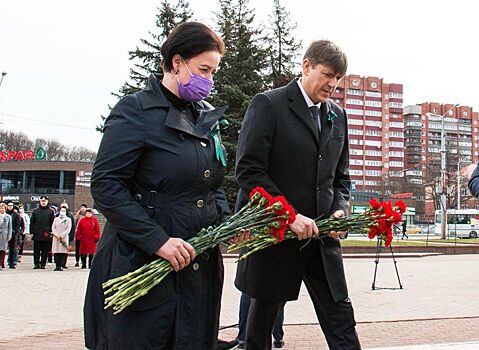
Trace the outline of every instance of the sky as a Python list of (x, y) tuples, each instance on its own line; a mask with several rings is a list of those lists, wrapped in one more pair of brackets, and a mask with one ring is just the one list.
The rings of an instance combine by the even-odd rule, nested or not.
[[(127, 79), (131, 63), (128, 59), (128, 52), (140, 44), (140, 38), (149, 38), (148, 31), (155, 29), (155, 16), (161, 1), (91, 0), (17, 0), (13, 1), (0, 1), (0, 72), (7, 72), (0, 87), (0, 128), (25, 133), (32, 138), (54, 138), (67, 145), (84, 146), (95, 151), (98, 147), (102, 136), (94, 129), (100, 122), (100, 115), (108, 115), (108, 105), (114, 105), (117, 100), (111, 94), (119, 89)], [(473, 1), (415, 0), (388, 1), (374, 0), (338, 0), (332, 1), (282, 0), (282, 4), (289, 10), (291, 21), (297, 24), (295, 36), (303, 42), (303, 51), (315, 39), (326, 38), (336, 42), (346, 52), (349, 62), (348, 74), (381, 77), (387, 83), (399, 83), (404, 85), (404, 105), (424, 102), (457, 103), (479, 110), (479, 95), (476, 91), (479, 79), (478, 57), (479, 47), (477, 22), (478, 14)], [(191, 0), (190, 4), (196, 19), (214, 27), (214, 15), (219, 9), (218, 0)], [(249, 7), (255, 9), (256, 24), (264, 26), (271, 11), (272, 0), (250, 1)]]

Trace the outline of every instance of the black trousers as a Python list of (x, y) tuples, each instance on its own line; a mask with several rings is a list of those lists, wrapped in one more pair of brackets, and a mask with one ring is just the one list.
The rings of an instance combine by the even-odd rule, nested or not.
[[(82, 265), (81, 266), (82, 268), (86, 268), (86, 266), (87, 254), (82, 254), (81, 257), (81, 261)], [(88, 268), (91, 268), (91, 266), (94, 256), (94, 254), (88, 254)]]
[(77, 240), (75, 242), (75, 255), (76, 263), (79, 263), (80, 259), (80, 242), (81, 241)]
[[(327, 341), (329, 348), (335, 350), (357, 350), (361, 349), (358, 337), (355, 328), (356, 323), (354, 317), (354, 312), (351, 303), (349, 299), (335, 302), (330, 291), (325, 275), (320, 252), (313, 254), (308, 263), (303, 279), (313, 303), (319, 323)], [(272, 328), (279, 311), (284, 305), (285, 301), (273, 301), (261, 299), (252, 299), (246, 328), (245, 350), (270, 350), (272, 345), (271, 336)]]
[(51, 242), (49, 241), (44, 241), (34, 240), (34, 266), (37, 267), (45, 267), (51, 247)]
[(54, 257), (55, 267), (58, 268), (62, 268), (64, 267), (67, 255), (66, 253), (54, 253)]

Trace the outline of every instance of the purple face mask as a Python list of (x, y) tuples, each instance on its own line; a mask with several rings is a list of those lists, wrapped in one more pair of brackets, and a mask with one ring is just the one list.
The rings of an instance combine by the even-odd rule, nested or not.
[(178, 90), (180, 98), (186, 101), (193, 102), (199, 101), (207, 98), (211, 91), (213, 86), (213, 81), (195, 74), (191, 73), (191, 72), (185, 62), (185, 64), (190, 74), (190, 79), (186, 84), (182, 84), (178, 79)]

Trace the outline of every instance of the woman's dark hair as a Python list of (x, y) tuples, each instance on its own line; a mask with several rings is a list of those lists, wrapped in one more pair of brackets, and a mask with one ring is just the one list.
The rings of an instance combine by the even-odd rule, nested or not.
[(348, 64), (346, 55), (337, 45), (332, 42), (328, 40), (319, 40), (313, 42), (309, 47), (306, 52), (303, 59), (308, 59), (311, 63), (313, 67), (319, 64), (333, 68), (336, 73), (342, 76), (346, 74)]
[(167, 39), (163, 44), (161, 48), (161, 54), (162, 60), (161, 65), (164, 71), (170, 72), (173, 68), (172, 63), (172, 59), (175, 54), (178, 54), (186, 60), (187, 60), (200, 54), (207, 51), (217, 51), (220, 55), (224, 55), (225, 47), (223, 40), (212, 30), (204, 24), (197, 22), (185, 22), (172, 30)]

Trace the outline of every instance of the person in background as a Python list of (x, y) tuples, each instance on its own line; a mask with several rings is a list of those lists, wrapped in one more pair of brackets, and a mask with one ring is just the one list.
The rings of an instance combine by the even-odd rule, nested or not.
[(20, 239), (23, 222), (19, 214), (14, 209), (14, 203), (11, 201), (7, 201), (6, 206), (7, 209), (6, 212), (12, 219), (12, 234), (11, 238), (8, 243), (8, 247), (9, 251), (7, 260), (9, 268), (14, 269), (16, 268), (17, 262), (18, 246)]
[[(62, 269), (67, 269), (68, 267), (66, 266), (68, 258), (68, 252), (72, 251), (73, 249), (73, 243), (75, 240), (75, 233), (76, 229), (75, 224), (75, 219), (73, 215), (69, 209), (68, 203), (65, 201), (63, 201), (60, 206), (60, 208), (65, 208), (66, 210), (66, 215), (71, 221), (71, 228), (68, 237), (69, 246), (63, 260), (63, 264)], [(57, 213), (56, 216), (59, 216), (60, 213)]]
[[(244, 349), (245, 347), (244, 341), (245, 339), (247, 322), (248, 314), (251, 303), (251, 297), (242, 292), (240, 300), (239, 316), (238, 329), (238, 333), (237, 340), (239, 349)], [(283, 339), (284, 337), (283, 325), (284, 321), (284, 306), (280, 308), (280, 309), (274, 323), (272, 332), (273, 338), (273, 346), (276, 348), (282, 348), (285, 343)]]
[(6, 213), (6, 207), (5, 203), (0, 203), (0, 270), (5, 269), (5, 256), (8, 244), (12, 237), (12, 221), (11, 216)]
[(101, 235), (99, 223), (97, 219), (93, 215), (93, 210), (87, 207), (85, 215), (78, 223), (76, 234), (76, 240), (80, 241), (81, 268), (84, 269), (86, 268), (86, 261), (88, 255), (88, 268), (91, 268), (92, 263), (94, 256), (96, 252), (96, 247)]
[[(76, 225), (78, 225), (80, 219), (84, 217), (86, 213), (87, 205), (85, 204), (81, 204), (80, 208), (76, 213), (74, 217), (74, 221), (76, 222)], [(76, 259), (75, 267), (79, 267), (80, 255), (80, 241), (75, 239), (75, 261)], [(76, 226), (75, 229), (76, 231)]]
[(34, 258), (34, 269), (45, 269), (52, 242), (51, 234), (51, 230), (54, 219), (54, 214), (48, 204), (48, 196), (42, 195), (40, 198), (40, 206), (33, 211), (30, 220), (30, 232), (33, 236)]
[(71, 230), (72, 224), (71, 219), (67, 215), (67, 208), (63, 206), (59, 210), (57, 218), (55, 217), (52, 227), (53, 242), (52, 243), (52, 251), (54, 255), (55, 267), (54, 271), (62, 271), (68, 252), (69, 242), (69, 234)]
[(22, 236), (21, 244), (19, 248), (19, 251), (18, 262), (21, 262), (22, 257), (23, 253), (23, 248), (25, 240), (30, 237), (30, 219), (29, 215), (25, 212), (23, 203), (18, 205), (19, 210), (19, 214), (23, 221), (24, 226), (24, 230)]
[(402, 224), (402, 235), (401, 239), (403, 239), (405, 236), (407, 240), (408, 239), (407, 230), (407, 224), (405, 219)]

